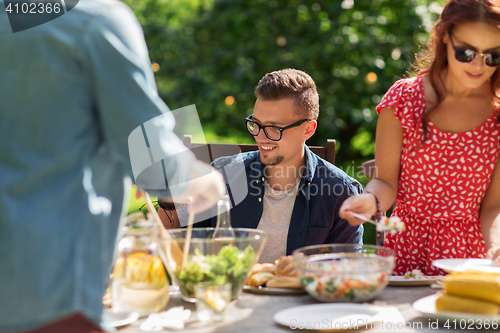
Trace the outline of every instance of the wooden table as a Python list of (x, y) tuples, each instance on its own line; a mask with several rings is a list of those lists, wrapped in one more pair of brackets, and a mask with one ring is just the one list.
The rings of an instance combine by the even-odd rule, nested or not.
[[(310, 295), (282, 295), (284, 296), (254, 294), (243, 292), (238, 299), (232, 302), (226, 311), (224, 321), (220, 323), (202, 326), (197, 320), (194, 304), (188, 303), (182, 300), (179, 295), (172, 295), (167, 308), (181, 305), (193, 311), (186, 327), (182, 332), (190, 333), (215, 332), (240, 333), (249, 332), (253, 333), (262, 332), (291, 332), (299, 330), (277, 324), (273, 321), (273, 315), (281, 310), (295, 306), (318, 303)], [(371, 303), (385, 303), (389, 306), (395, 306), (400, 312), (407, 323), (402, 330), (395, 327), (391, 330), (379, 328), (361, 329), (355, 332), (451, 332), (455, 330), (442, 327), (445, 322), (421, 317), (419, 313), (412, 308), (412, 303), (420, 298), (436, 293), (436, 290), (426, 286), (389, 286), (380, 293)], [(119, 333), (142, 333), (138, 326), (145, 320), (141, 320), (118, 330)], [(498, 330), (473, 330), (477, 332), (498, 332)], [(165, 328), (164, 332), (170, 331)]]

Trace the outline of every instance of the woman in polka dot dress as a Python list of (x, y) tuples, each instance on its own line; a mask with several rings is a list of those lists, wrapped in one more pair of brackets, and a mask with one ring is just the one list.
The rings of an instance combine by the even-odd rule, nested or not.
[(434, 30), (426, 61), (419, 62), (429, 66), (421, 66), (418, 76), (397, 81), (389, 90), (377, 108), (379, 115), (376, 137), (376, 174), (366, 187), (365, 193), (346, 200), (340, 210), (342, 216), (355, 226), (362, 222), (351, 213), (359, 213), (367, 217), (375, 216), (378, 210), (387, 210), (396, 202), (392, 215), (400, 217), (407, 227), (403, 231), (386, 236), (385, 245), (394, 249), (396, 253), (395, 275), (402, 275), (417, 268), (429, 276), (444, 273), (431, 265), (433, 260), (443, 258), (493, 258), (500, 266), (500, 168), (498, 161), (500, 146), (499, 106), (500, 102), (500, 0), (453, 0), (446, 5)]

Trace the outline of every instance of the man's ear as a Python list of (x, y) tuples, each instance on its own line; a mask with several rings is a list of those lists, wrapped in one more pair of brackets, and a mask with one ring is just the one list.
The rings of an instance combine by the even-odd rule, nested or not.
[(317, 121), (315, 120), (310, 120), (308, 123), (305, 134), (307, 139), (309, 139), (315, 132), (317, 128)]

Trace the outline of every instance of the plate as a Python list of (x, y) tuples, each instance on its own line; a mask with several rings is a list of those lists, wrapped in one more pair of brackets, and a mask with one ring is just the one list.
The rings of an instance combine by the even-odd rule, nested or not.
[(408, 279), (403, 276), (390, 276), (389, 279), (389, 285), (394, 286), (421, 286), (430, 285), (436, 282), (439, 278), (439, 276), (425, 276), (420, 279)]
[(339, 330), (365, 328), (384, 328), (381, 326), (390, 323), (397, 323), (404, 326), (404, 319), (398, 309), (394, 307), (382, 307), (365, 304), (341, 303), (326, 303), (324, 304), (313, 304), (294, 307), (282, 310), (278, 312), (273, 316), (273, 320), (277, 323), (292, 329), (329, 330)]
[(472, 258), (470, 259), (440, 259), (432, 261), (432, 265), (436, 267), (444, 270), (448, 272), (453, 271), (463, 271), (469, 269), (473, 269), (488, 272), (500, 273), (500, 267), (494, 265), (493, 261), (489, 259)]
[(139, 319), (139, 314), (135, 312), (115, 312), (111, 309), (106, 309), (105, 308), (103, 317), (106, 324), (113, 327), (119, 327), (131, 324)]
[(457, 319), (490, 320), (500, 320), (500, 315), (491, 315), (470, 313), (452, 312), (436, 312), (435, 304), (437, 297), (437, 293), (429, 296), (424, 297), (414, 302), (412, 306), (416, 310), (422, 313), (426, 317), (436, 319), (443, 319), (445, 320), (450, 319), (452, 320)]
[(258, 287), (254, 287), (245, 285), (243, 289), (246, 292), (258, 294), (277, 295), (296, 295), (307, 294), (307, 292), (302, 288), (298, 289), (284, 288), (278, 288)]

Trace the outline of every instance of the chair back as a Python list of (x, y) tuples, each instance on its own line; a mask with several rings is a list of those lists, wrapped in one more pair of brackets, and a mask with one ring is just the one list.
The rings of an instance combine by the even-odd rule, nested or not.
[(361, 168), (361, 172), (365, 178), (373, 178), (376, 169), (375, 164), (375, 159), (372, 159), (362, 163)]
[[(184, 145), (190, 149), (195, 154), (198, 159), (207, 163), (210, 163), (217, 158), (224, 156), (231, 156), (240, 153), (258, 150), (258, 144), (241, 144), (219, 143), (211, 143), (207, 144), (197, 143), (192, 143), (192, 135), (184, 135), (183, 140)], [(335, 165), (335, 155), (336, 141), (333, 139), (328, 139), (326, 147), (316, 146), (308, 146), (311, 151), (329, 162)]]

